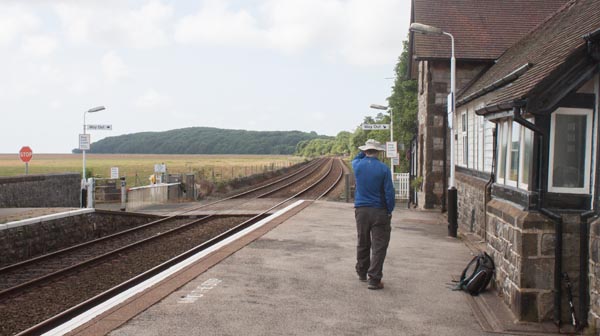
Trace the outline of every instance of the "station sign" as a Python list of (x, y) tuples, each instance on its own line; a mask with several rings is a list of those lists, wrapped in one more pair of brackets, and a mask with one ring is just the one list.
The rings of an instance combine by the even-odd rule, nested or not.
[(112, 125), (88, 125), (85, 127), (89, 130), (112, 130)]
[(91, 142), (91, 138), (90, 134), (79, 134), (79, 149), (82, 150), (89, 150), (90, 148)]
[(111, 179), (115, 179), (119, 178), (119, 168), (117, 167), (111, 167), (110, 172), (111, 170)]
[(388, 124), (362, 124), (362, 129), (365, 130), (386, 130), (390, 129), (390, 125)]
[(386, 157), (389, 158), (393, 158), (398, 156), (397, 149), (397, 143), (395, 142), (386, 142)]

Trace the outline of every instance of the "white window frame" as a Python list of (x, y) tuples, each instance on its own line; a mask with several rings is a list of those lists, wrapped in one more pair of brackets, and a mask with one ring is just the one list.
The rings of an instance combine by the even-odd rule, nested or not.
[[(571, 108), (559, 108), (551, 115), (550, 148), (548, 171), (548, 192), (579, 194), (589, 194), (590, 172), (591, 152), (592, 122), (593, 110), (589, 109)], [(556, 123), (556, 116), (559, 115), (586, 115), (586, 130), (585, 145), (586, 150), (584, 162), (584, 180), (583, 187), (581, 188), (554, 187), (552, 184), (553, 178), (554, 156), (555, 129)]]

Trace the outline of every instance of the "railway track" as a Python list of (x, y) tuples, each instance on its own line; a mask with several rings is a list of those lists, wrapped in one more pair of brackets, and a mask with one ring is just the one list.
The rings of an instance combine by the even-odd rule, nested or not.
[[(74, 317), (86, 310), (135, 285), (194, 254), (226, 238), (268, 216), (268, 212), (293, 199), (301, 198), (315, 200), (325, 195), (340, 181), (343, 174), (342, 161), (329, 158), (318, 160), (287, 176), (218, 201), (188, 209), (178, 215), (165, 218), (108, 236), (0, 268), (0, 335), (38, 335)], [(266, 197), (273, 198), (270, 208), (255, 215), (210, 215), (197, 218), (184, 218), (185, 213), (204, 208), (208, 208), (234, 199), (249, 200)]]

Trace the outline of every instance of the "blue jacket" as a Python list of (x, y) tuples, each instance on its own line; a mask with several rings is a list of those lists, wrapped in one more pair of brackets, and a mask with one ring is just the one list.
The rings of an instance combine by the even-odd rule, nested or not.
[(353, 160), (352, 163), (356, 183), (355, 200), (355, 207), (364, 207), (385, 208), (389, 214), (393, 211), (395, 204), (395, 193), (391, 177), (391, 171), (386, 165), (374, 157), (368, 157), (361, 151)]

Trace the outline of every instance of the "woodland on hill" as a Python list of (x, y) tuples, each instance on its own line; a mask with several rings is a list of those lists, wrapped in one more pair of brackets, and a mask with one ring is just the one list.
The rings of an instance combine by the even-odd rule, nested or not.
[[(315, 139), (331, 139), (332, 137), (319, 135), (315, 132), (285, 131), (256, 131), (221, 129), (206, 127), (189, 127), (191, 128), (178, 129), (161, 132), (143, 132), (110, 137), (98, 141), (92, 144), (88, 153), (135, 154), (294, 154), (298, 143)], [(73, 150), (74, 154), (79, 150)]]

